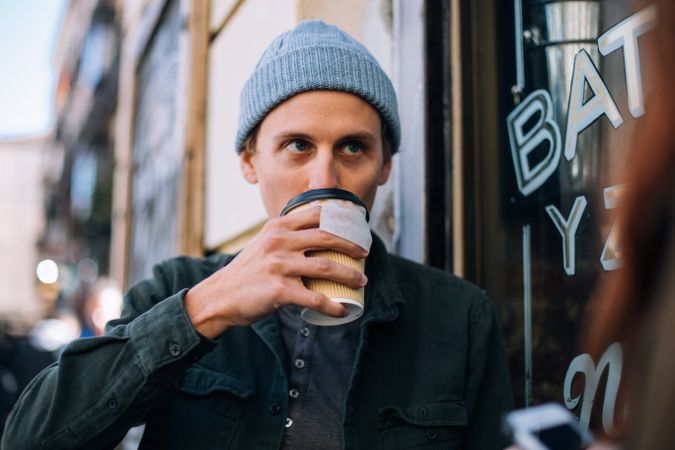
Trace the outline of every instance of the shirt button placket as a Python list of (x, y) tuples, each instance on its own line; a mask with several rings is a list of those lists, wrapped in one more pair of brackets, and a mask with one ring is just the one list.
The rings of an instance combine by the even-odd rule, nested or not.
[(302, 405), (301, 392), (305, 392), (307, 388), (309, 373), (309, 366), (311, 359), (316, 337), (312, 327), (302, 321), (296, 335), (295, 346), (292, 352), (291, 369), (288, 380), (291, 387), (288, 392), (289, 402), (289, 408), (284, 426), (289, 434), (295, 434), (289, 429), (295, 425), (294, 421), (300, 420)]

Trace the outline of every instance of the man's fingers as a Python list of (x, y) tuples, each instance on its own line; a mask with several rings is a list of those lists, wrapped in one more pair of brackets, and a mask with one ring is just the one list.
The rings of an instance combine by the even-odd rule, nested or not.
[(293, 250), (305, 252), (315, 250), (334, 250), (348, 255), (356, 259), (363, 259), (367, 257), (368, 252), (356, 244), (352, 242), (317, 228), (307, 229), (294, 232), (290, 244)]
[(301, 286), (295, 286), (289, 289), (289, 296), (290, 300), (289, 303), (295, 304), (301, 307), (306, 307), (332, 317), (345, 317), (348, 313), (348, 309), (341, 304), (333, 301), (323, 294), (309, 290)]
[(270, 220), (267, 225), (268, 229), (271, 233), (270, 236), (276, 236), (283, 243), (283, 247), (295, 251), (304, 252), (314, 250), (335, 250), (346, 254), (356, 259), (365, 259), (369, 253), (354, 243), (319, 229), (320, 219), (320, 207), (316, 206), (308, 209)]
[(287, 259), (284, 263), (284, 273), (291, 276), (331, 280), (351, 287), (356, 289), (366, 286), (367, 278), (357, 270), (327, 258), (321, 257), (297, 257)]
[(273, 219), (268, 222), (274, 226), (278, 226), (286, 230), (300, 230), (318, 227), (320, 223), (320, 214), (321, 208), (319, 205), (296, 212), (291, 212), (285, 216)]

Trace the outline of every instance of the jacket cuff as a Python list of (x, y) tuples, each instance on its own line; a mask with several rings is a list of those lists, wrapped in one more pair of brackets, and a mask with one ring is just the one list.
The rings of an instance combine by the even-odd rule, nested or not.
[(184, 297), (188, 289), (184, 289), (160, 302), (130, 323), (130, 341), (136, 351), (139, 361), (146, 371), (146, 375), (151, 373), (162, 367), (174, 362), (189, 360), (196, 361), (210, 351), (216, 346), (216, 342), (205, 337), (198, 333), (192, 324), (184, 308)]

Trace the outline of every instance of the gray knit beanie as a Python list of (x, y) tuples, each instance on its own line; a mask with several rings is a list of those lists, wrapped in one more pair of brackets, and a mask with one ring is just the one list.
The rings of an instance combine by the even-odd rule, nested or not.
[(348, 92), (360, 96), (378, 110), (390, 133), (392, 154), (398, 150), (400, 142), (400, 127), (396, 96), (392, 83), (375, 59), (364, 46), (335, 26), (327, 24), (320, 20), (308, 20), (301, 23), (291, 30), (277, 37), (264, 52), (253, 73), (241, 90), (239, 119), (235, 147), (238, 153), (242, 152), (244, 142), (251, 132), (275, 106), (294, 95), (311, 90), (334, 90)]

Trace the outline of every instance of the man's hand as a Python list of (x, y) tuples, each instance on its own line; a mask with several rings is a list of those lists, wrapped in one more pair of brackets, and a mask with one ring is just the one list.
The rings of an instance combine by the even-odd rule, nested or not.
[(301, 277), (327, 279), (356, 288), (365, 286), (367, 279), (356, 270), (325, 258), (304, 256), (306, 251), (329, 249), (342, 252), (358, 259), (367, 257), (367, 252), (355, 244), (319, 229), (320, 207), (314, 207), (303, 211), (270, 220), (244, 250), (226, 266), (188, 291), (185, 300), (185, 308), (193, 324), (200, 333), (209, 338), (216, 338), (229, 327), (250, 325), (282, 306), (292, 304), (313, 309), (331, 316), (340, 317), (347, 314), (346, 308), (340, 304), (332, 301), (323, 294), (311, 291), (304, 287)]

